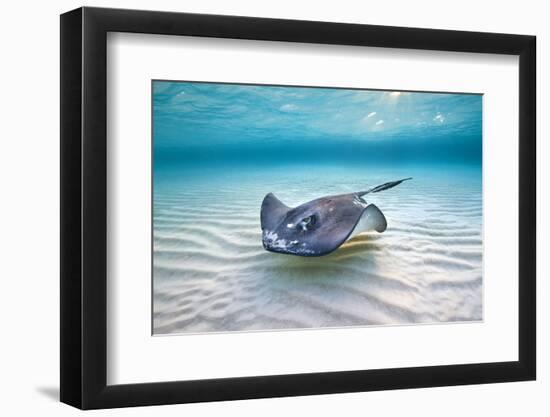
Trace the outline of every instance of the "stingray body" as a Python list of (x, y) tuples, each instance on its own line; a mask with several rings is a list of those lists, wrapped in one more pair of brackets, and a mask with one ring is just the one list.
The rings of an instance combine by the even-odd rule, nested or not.
[(321, 256), (331, 253), (348, 240), (360, 233), (370, 231), (376, 231), (380, 233), (386, 230), (387, 224), (385, 216), (376, 205), (367, 203), (363, 196), (392, 188), (411, 178), (406, 178), (401, 180), (389, 182), (370, 189), (366, 191), (323, 197), (313, 200), (293, 208), (287, 206), (271, 193), (267, 194), (262, 202), (261, 213), (262, 242), (265, 249), (272, 252), (302, 256)]

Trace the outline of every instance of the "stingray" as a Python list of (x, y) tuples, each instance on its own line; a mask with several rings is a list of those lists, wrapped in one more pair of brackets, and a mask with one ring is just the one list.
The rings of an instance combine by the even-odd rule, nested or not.
[(261, 216), (262, 242), (265, 249), (272, 252), (301, 256), (323, 256), (336, 250), (346, 241), (361, 233), (369, 231), (384, 232), (388, 226), (385, 216), (376, 205), (367, 203), (363, 197), (370, 193), (375, 193), (392, 188), (411, 178), (406, 178), (396, 181), (388, 182), (364, 191), (318, 198), (293, 208), (287, 206), (283, 203), (272, 193), (268, 193), (264, 198), (261, 208)]

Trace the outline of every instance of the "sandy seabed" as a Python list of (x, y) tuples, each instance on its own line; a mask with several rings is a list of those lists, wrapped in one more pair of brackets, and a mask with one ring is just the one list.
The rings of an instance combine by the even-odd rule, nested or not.
[[(182, 172), (156, 176), (153, 203), (153, 334), (159, 334), (266, 330), (475, 321), (482, 321), (482, 191), (480, 171), (454, 168), (412, 169), (364, 169), (330, 168), (320, 167), (291, 167), (256, 170), (229, 169), (215, 174)], [(306, 258), (266, 252), (262, 246), (259, 216), (261, 202), (266, 193), (272, 192), (287, 205), (294, 206), (318, 197), (363, 190), (375, 185), (409, 176), (415, 178), (388, 191), (366, 196), (366, 200), (376, 204), (386, 216), (389, 228), (383, 233), (368, 233), (357, 236), (329, 255), (315, 258)]]

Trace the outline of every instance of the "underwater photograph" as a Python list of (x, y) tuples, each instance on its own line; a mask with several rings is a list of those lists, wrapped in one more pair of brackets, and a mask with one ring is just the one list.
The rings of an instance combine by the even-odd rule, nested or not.
[(427, 92), (152, 80), (152, 149), (153, 153), (152, 238), (152, 335), (332, 328), (368, 326), (479, 322), (483, 320), (483, 279), (482, 94)]

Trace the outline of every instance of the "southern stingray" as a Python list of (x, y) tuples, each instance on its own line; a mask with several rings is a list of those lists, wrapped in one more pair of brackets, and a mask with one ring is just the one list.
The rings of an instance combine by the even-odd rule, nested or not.
[(293, 208), (286, 206), (272, 193), (267, 194), (262, 202), (261, 213), (262, 242), (265, 249), (269, 251), (300, 256), (321, 256), (333, 252), (345, 242), (360, 233), (370, 231), (384, 232), (388, 226), (385, 216), (376, 205), (367, 203), (363, 198), (366, 194), (380, 192), (394, 187), (411, 178), (406, 178), (396, 181), (388, 182), (364, 191), (318, 198)]

